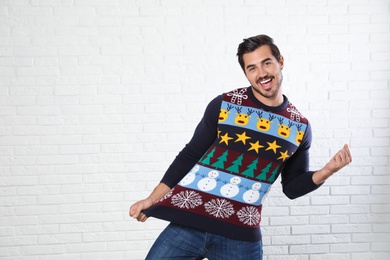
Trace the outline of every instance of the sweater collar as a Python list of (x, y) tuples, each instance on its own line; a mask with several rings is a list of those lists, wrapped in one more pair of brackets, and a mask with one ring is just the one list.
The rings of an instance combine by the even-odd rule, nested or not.
[(253, 93), (252, 88), (253, 87), (249, 86), (247, 92), (248, 90), (248, 95), (251, 100), (260, 108), (266, 111), (275, 112), (281, 111), (287, 108), (289, 102), (287, 97), (284, 94), (283, 97), (283, 102), (281, 105), (274, 107), (265, 105), (256, 98)]

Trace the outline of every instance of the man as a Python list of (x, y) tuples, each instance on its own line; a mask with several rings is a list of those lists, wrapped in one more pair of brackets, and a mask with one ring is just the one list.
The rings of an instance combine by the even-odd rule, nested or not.
[(130, 207), (129, 215), (142, 223), (150, 216), (166, 220), (171, 222), (161, 234), (152, 247), (146, 259), (202, 259), (206, 257), (211, 260), (218, 259), (262, 259), (262, 248), (260, 226), (262, 203), (272, 184), (281, 173), (283, 192), (292, 200), (316, 189), (330, 176), (351, 162), (352, 158), (348, 146), (344, 145), (323, 168), (314, 172), (309, 170), (309, 152), (312, 134), (309, 122), (282, 93), (282, 88), (284, 59), (272, 38), (265, 35), (259, 35), (244, 40), (238, 47), (238, 60), (251, 86), (234, 90), (217, 97), (210, 102), (190, 141), (178, 155), (149, 197), (136, 203)]

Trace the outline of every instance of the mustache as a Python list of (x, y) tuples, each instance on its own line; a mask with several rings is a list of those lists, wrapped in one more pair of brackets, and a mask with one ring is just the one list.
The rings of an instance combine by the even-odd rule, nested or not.
[(257, 85), (258, 84), (263, 81), (267, 80), (272, 79), (275, 77), (266, 75), (265, 77), (260, 77), (260, 78), (256, 80)]

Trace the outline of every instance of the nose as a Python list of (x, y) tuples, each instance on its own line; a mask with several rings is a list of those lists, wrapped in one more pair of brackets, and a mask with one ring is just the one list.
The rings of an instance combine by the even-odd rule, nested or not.
[(267, 76), (267, 72), (261, 67), (259, 67), (258, 72), (257, 78), (260, 79), (262, 79)]

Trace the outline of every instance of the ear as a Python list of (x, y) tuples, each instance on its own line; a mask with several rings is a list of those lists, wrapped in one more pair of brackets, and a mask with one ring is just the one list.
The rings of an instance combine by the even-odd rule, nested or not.
[(284, 58), (281, 54), (280, 56), (279, 63), (282, 70), (284, 66)]

